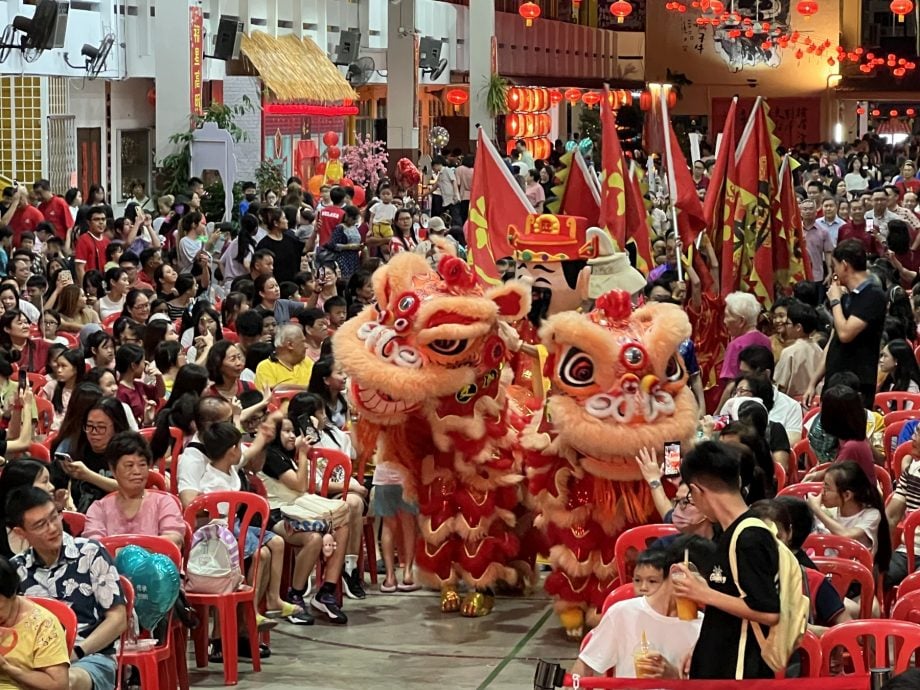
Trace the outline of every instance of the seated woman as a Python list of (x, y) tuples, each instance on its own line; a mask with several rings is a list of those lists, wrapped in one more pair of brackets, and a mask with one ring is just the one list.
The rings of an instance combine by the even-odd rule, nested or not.
[[(804, 429), (812, 449), (815, 453), (820, 463), (832, 461), (836, 458), (840, 444), (840, 440), (825, 430), (822, 421), (822, 412), (819, 413), (804, 423)], [(865, 409), (865, 439), (869, 442), (875, 464), (885, 464), (884, 436), (885, 424), (883, 416), (877, 412)], [(844, 386), (858, 391), (860, 383), (857, 375), (850, 371), (841, 371), (832, 375), (825, 385), (825, 390), (839, 386)], [(903, 442), (900, 438), (898, 443)]]
[(116, 353), (116, 369), (119, 381), (116, 397), (129, 406), (139, 425), (147, 425), (152, 423), (158, 400), (162, 400), (165, 395), (165, 386), (162, 375), (152, 362), (148, 364), (141, 346), (129, 343), (119, 347)]
[(99, 323), (100, 319), (97, 312), (88, 306), (86, 293), (80, 286), (71, 284), (62, 289), (57, 306), (61, 317), (60, 330), (77, 333), (86, 325), (90, 323)]
[(62, 459), (61, 466), (64, 472), (71, 477), (71, 492), (77, 511), (85, 513), (93, 502), (102, 498), (119, 487), (112, 477), (106, 462), (104, 453), (115, 434), (130, 429), (121, 403), (117, 399), (100, 396), (98, 401), (82, 414), (82, 424), (76, 437), (63, 438), (55, 449), (55, 455), (66, 453), (69, 459)]
[(113, 370), (115, 365), (115, 347), (114, 340), (111, 335), (102, 330), (99, 330), (90, 334), (85, 341), (85, 352), (88, 356), (86, 361), (92, 367), (101, 367), (107, 369)]
[(55, 616), (42, 606), (19, 594), (21, 582), (16, 569), (4, 558), (0, 558), (0, 627), (13, 631), (12, 648), (0, 655), (0, 690), (15, 690), (19, 688), (40, 688), (44, 690), (67, 690), (69, 686), (69, 656), (64, 629)]
[[(84, 382), (97, 385), (101, 390), (104, 397), (116, 398), (118, 387), (117, 380), (113, 371), (107, 368), (95, 367), (87, 371)], [(122, 402), (124, 412), (131, 430), (137, 431), (138, 427), (137, 422), (132, 413), (130, 408), (126, 403)]]
[(177, 498), (167, 493), (146, 490), (148, 476), (153, 460), (151, 450), (145, 439), (135, 431), (124, 431), (114, 436), (105, 451), (105, 458), (117, 484), (117, 490), (92, 504), (88, 509), (86, 524), (82, 536), (93, 539), (114, 535), (135, 534), (165, 537), (182, 551), (186, 527)]
[(344, 371), (341, 366), (335, 362), (332, 356), (323, 356), (314, 365), (312, 370), (308, 388), (309, 392), (319, 396), (325, 406), (325, 415), (332, 425), (341, 430), (346, 430), (349, 420), (349, 409), (345, 395), (345, 380)]
[[(878, 392), (897, 392), (920, 393), (920, 370), (912, 346), (904, 339), (894, 339), (882, 348), (879, 359), (879, 373), (882, 378), (878, 388)], [(912, 404), (908, 403), (908, 407)]]
[(240, 376), (245, 368), (245, 359), (242, 351), (239, 346), (227, 340), (220, 340), (212, 346), (207, 356), (206, 365), (210, 378), (213, 384), (209, 389), (209, 394), (221, 396), (229, 401), (252, 389), (251, 385), (240, 380)]
[(52, 343), (40, 338), (32, 338), (29, 321), (22, 312), (17, 309), (6, 309), (0, 316), (0, 347), (5, 351), (4, 355), (9, 362), (18, 364), (18, 368), (35, 373), (44, 373), (48, 353)]
[[(343, 579), (346, 594), (352, 599), (364, 599), (363, 575), (357, 569), (366, 498), (368, 494), (366, 487), (354, 477), (344, 477), (340, 467), (333, 475), (328, 486), (328, 497), (333, 498), (341, 497), (347, 481), (348, 491), (345, 499), (349, 509), (349, 534), (345, 550), (344, 573)], [(311, 393), (299, 393), (289, 402), (288, 417), (299, 432), (315, 436), (314, 448), (334, 450), (344, 453), (354, 463), (356, 455), (350, 436), (330, 422), (322, 398)], [(321, 485), (326, 468), (326, 461), (321, 458), (317, 463), (315, 481), (317, 488)], [(302, 492), (307, 490), (305, 485)]]
[(49, 371), (53, 372), (53, 379), (48, 381), (43, 390), (44, 397), (51, 401), (54, 412), (51, 428), (51, 432), (58, 432), (72, 394), (75, 389), (84, 379), (86, 371), (83, 351), (79, 349), (65, 349), (52, 362)]
[[(872, 485), (876, 484), (875, 465), (873, 451), (866, 439), (867, 419), (862, 396), (856, 389), (842, 385), (835, 385), (822, 391), (821, 402), (820, 427), (822, 432), (838, 440), (834, 462), (854, 461), (861, 467)], [(804, 477), (804, 481), (822, 481), (827, 470), (813, 469)], [(809, 434), (810, 440), (815, 428)]]

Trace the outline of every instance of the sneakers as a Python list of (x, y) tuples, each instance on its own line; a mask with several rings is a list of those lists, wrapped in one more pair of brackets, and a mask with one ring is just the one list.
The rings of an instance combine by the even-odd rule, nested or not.
[(342, 572), (342, 579), (345, 595), (351, 599), (364, 599), (366, 595), (363, 584), (363, 577), (356, 567), (350, 576), (347, 572)]
[(297, 594), (291, 589), (289, 589), (286, 599), (293, 604), (301, 608), (302, 612), (287, 617), (286, 619), (289, 623), (297, 625), (313, 625), (315, 621), (313, 616), (307, 611), (308, 607), (302, 595)]
[(325, 614), (331, 624), (347, 624), (347, 617), (337, 604), (335, 593), (325, 591), (321, 588), (311, 600), (310, 603), (312, 607)]

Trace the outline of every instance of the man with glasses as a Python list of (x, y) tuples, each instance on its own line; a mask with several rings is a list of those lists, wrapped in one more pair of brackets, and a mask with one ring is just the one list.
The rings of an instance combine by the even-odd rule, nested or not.
[(97, 542), (64, 533), (61, 517), (50, 495), (38, 488), (29, 486), (13, 490), (6, 505), (6, 522), (16, 535), (29, 543), (29, 549), (10, 560), (17, 569), (25, 596), (40, 596), (66, 602), (77, 617), (78, 632), (71, 659), (69, 678), (71, 690), (115, 690), (117, 668), (114, 644), (127, 626), (126, 603), (117, 571), (107, 551)]
[(101, 204), (92, 208), (88, 214), (89, 224), (88, 232), (84, 233), (77, 241), (75, 249), (76, 284), (82, 285), (83, 277), (86, 272), (92, 270), (97, 270), (104, 273), (106, 260), (106, 249), (111, 241), (105, 235), (107, 217), (105, 209)]

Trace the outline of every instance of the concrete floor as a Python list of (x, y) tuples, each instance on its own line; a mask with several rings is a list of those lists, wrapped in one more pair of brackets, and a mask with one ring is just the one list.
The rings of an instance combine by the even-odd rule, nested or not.
[[(461, 690), (531, 690), (536, 661), (541, 658), (570, 666), (576, 655), (576, 645), (565, 641), (548, 599), (540, 591), (530, 596), (499, 598), (491, 615), (478, 619), (463, 618), (458, 614), (441, 614), (438, 593), (424, 591), (407, 594), (381, 594), (368, 583), (368, 597), (362, 601), (346, 600), (345, 609), (350, 621), (347, 626), (333, 626), (318, 620), (314, 626), (294, 626), (283, 622), (271, 632), (272, 657), (263, 661), (262, 672), (254, 673), (249, 662), (241, 663), (239, 689), (277, 690), (307, 687), (318, 690), (341, 690), (362, 687), (381, 689), (430, 690), (437, 687)], [(223, 673), (220, 665), (198, 670), (190, 657), (190, 680), (193, 687), (223, 687)]]

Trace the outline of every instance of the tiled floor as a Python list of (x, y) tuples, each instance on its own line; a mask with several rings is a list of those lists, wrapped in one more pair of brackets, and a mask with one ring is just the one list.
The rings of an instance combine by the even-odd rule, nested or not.
[[(461, 689), (530, 690), (536, 661), (541, 658), (571, 665), (577, 646), (564, 640), (548, 600), (540, 593), (527, 597), (499, 598), (491, 615), (477, 620), (441, 614), (437, 592), (383, 595), (370, 590), (365, 601), (347, 601), (348, 626), (332, 626), (319, 621), (313, 626), (279, 625), (271, 634), (273, 657), (263, 661), (262, 673), (253, 673), (248, 662), (240, 666), (240, 690), (278, 690), (292, 688), (331, 690), (360, 688), (417, 690), (437, 688)], [(193, 687), (220, 687), (224, 684), (221, 665), (204, 670), (194, 669), (194, 660), (189, 660)]]

